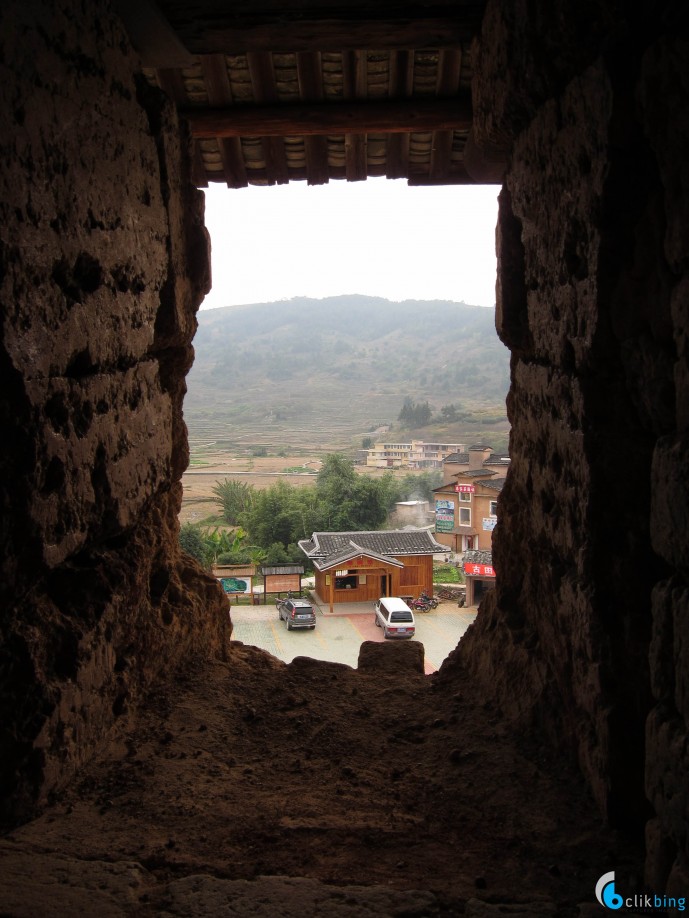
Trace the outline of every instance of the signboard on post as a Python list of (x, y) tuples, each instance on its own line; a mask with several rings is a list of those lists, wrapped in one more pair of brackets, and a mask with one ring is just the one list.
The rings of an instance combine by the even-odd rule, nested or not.
[(252, 592), (251, 587), (251, 578), (229, 577), (218, 578), (225, 592), (229, 594), (244, 594)]
[(454, 522), (455, 518), (454, 513), (455, 509), (453, 501), (442, 499), (436, 499), (435, 506), (436, 519), (435, 532), (452, 532), (454, 528)]
[(465, 562), (463, 567), (465, 575), (472, 576), (492, 578), (496, 576), (494, 568), (492, 566), (478, 563)]

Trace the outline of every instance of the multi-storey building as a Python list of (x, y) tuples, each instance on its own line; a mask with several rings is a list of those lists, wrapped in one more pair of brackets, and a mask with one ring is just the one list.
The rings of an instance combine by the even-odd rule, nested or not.
[(367, 450), (366, 463), (367, 467), (424, 469), (441, 467), (446, 457), (454, 453), (462, 452), (464, 448), (463, 444), (434, 442), (430, 444), (420, 440), (413, 440), (409, 442), (383, 442), (375, 443), (373, 448)]
[(494, 456), (490, 447), (481, 445), (470, 447), (468, 452), (449, 455), (444, 463), (445, 483), (434, 490), (436, 519), (435, 526), (435, 539), (461, 557), (467, 585), (467, 605), (475, 605), (480, 599), (481, 595), (495, 584), (495, 572), (492, 566), (492, 537), (498, 516), (498, 496), (504, 484), (504, 471), (510, 463), (507, 456)]

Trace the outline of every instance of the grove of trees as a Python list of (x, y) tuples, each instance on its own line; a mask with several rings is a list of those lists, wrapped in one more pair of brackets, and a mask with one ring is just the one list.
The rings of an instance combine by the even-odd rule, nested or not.
[(250, 561), (266, 563), (305, 562), (305, 557), (296, 544), (299, 540), (310, 537), (314, 531), (363, 531), (381, 529), (397, 501), (409, 499), (431, 499), (433, 489), (441, 484), (442, 477), (439, 470), (396, 477), (391, 471), (378, 478), (358, 474), (352, 461), (341, 454), (329, 454), (324, 460), (313, 486), (299, 487), (280, 481), (265, 489), (257, 489), (250, 485), (230, 479), (218, 483), (213, 490), (222, 507), (223, 522), (238, 529), (230, 535), (189, 523), (180, 529), (181, 546), (207, 567), (215, 563), (246, 563)]
[(464, 410), (453, 403), (443, 406), (437, 415), (433, 415), (433, 410), (428, 401), (416, 403), (409, 395), (405, 400), (398, 416), (398, 420), (403, 428), (420, 428), (433, 422), (440, 423), (453, 423), (461, 420), (466, 416)]

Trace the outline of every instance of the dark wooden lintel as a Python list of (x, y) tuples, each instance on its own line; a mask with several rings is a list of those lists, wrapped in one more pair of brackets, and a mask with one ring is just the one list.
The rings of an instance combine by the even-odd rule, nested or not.
[(458, 47), (470, 41), (478, 31), (485, 5), (481, 0), (451, 0), (422, 5), (417, 2), (371, 3), (307, 3), (278, 3), (234, 2), (230, 4), (225, 0), (204, 0), (193, 7), (193, 16), (185, 0), (158, 0), (158, 4), (184, 47), (193, 54), (221, 53), (236, 54), (269, 49), (275, 52), (343, 51), (369, 48), (380, 50)]
[(193, 136), (198, 138), (275, 136), (383, 133), (403, 133), (427, 131), (468, 130), (471, 125), (471, 104), (469, 96), (449, 100), (415, 99), (400, 101), (321, 103), (310, 103), (276, 106), (251, 106), (245, 105), (219, 109), (187, 109), (181, 112), (190, 123)]

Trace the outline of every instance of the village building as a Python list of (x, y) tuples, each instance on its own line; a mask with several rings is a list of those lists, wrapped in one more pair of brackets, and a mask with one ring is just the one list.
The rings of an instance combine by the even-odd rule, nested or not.
[(447, 552), (447, 548), (438, 542), (428, 530), (387, 530), (362, 532), (314, 532), (310, 539), (299, 541), (299, 547), (313, 564), (315, 572), (315, 589), (317, 596), (333, 610), (334, 604), (374, 601), (382, 596), (400, 596), (404, 598), (417, 598), (422, 591), (433, 592), (433, 556)]
[(420, 469), (441, 468), (445, 457), (453, 453), (464, 450), (463, 444), (449, 443), (429, 443), (419, 440), (413, 440), (409, 442), (383, 442), (375, 443), (373, 448), (366, 450), (366, 463), (367, 467), (386, 468), (399, 468)]
[(495, 587), (496, 577), (492, 561), (492, 551), (471, 550), (464, 553), (463, 564), (463, 570), (466, 582), (466, 597), (465, 601), (467, 606), (478, 605), (486, 592)]
[(435, 515), (429, 504), (429, 500), (423, 500), (419, 499), (396, 502), (395, 507), (389, 518), (389, 522), (397, 528), (404, 528), (408, 526), (419, 528), (423, 528), (427, 527), (432, 529), (435, 521)]
[(489, 469), (497, 472), (504, 476), (510, 463), (510, 456), (502, 454), (495, 454), (491, 445), (477, 444), (469, 447), (468, 451), (458, 451), (447, 455), (442, 462), (444, 483), (450, 481), (455, 474), (462, 471), (478, 469)]
[(470, 550), (492, 550), (492, 533), (497, 521), (497, 499), (505, 479), (495, 477), (496, 473), (488, 469), (468, 469), (453, 476), (453, 480), (435, 489), (435, 538), (458, 556)]

